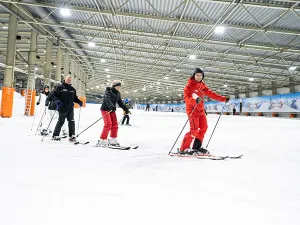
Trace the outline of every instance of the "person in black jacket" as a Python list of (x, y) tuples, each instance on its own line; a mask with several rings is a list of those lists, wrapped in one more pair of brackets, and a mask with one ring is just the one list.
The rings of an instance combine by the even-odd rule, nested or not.
[(64, 123), (66, 118), (67, 118), (68, 122), (69, 132), (69, 139), (72, 143), (76, 141), (75, 132), (74, 110), (74, 102), (79, 104), (81, 108), (83, 104), (81, 100), (79, 100), (76, 94), (76, 90), (71, 85), (71, 75), (67, 75), (63, 83), (57, 87), (53, 93), (53, 97), (57, 106), (57, 108), (59, 115), (58, 121), (56, 125), (54, 130), (52, 139), (55, 140), (60, 140), (59, 134)]
[[(45, 102), (45, 106), (48, 106), (47, 119), (47, 127), (48, 125), (49, 127), (48, 131), (45, 129), (46, 134), (48, 135), (48, 133), (52, 133), (53, 131), (54, 126), (52, 125), (49, 126), (49, 124), (52, 121), (50, 120), (55, 121), (58, 117), (58, 115), (56, 113), (57, 106), (54, 98), (53, 95), (56, 89), (59, 85), (60, 84), (54, 84), (52, 92), (49, 93), (47, 97)], [(67, 126), (65, 122), (62, 127), (62, 132), (63, 136), (66, 136), (67, 134)]]
[[(121, 86), (121, 82), (116, 80), (112, 82), (112, 87), (107, 87), (104, 95), (103, 102), (101, 108), (101, 113), (103, 117), (104, 121), (104, 127), (100, 137), (100, 139), (97, 144), (97, 146), (104, 147), (108, 146), (106, 145), (120, 146), (120, 145), (117, 140), (118, 128), (118, 123), (116, 115), (116, 103), (124, 110), (126, 114), (130, 113), (128, 109), (124, 104), (121, 98), (120, 91), (119, 93)], [(110, 137), (111, 137), (107, 142), (107, 138), (110, 131)]]

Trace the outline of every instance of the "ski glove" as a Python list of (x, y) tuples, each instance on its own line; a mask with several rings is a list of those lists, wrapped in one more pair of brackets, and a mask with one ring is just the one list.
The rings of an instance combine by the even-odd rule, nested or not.
[(57, 100), (56, 103), (57, 106), (56, 109), (59, 109), (62, 104), (63, 103), (59, 100)]
[(81, 108), (83, 106), (83, 102), (79, 100), (79, 103), (78, 103), (80, 106)]
[(196, 104), (199, 104), (203, 99), (201, 97), (197, 97), (199, 98), (196, 98)]
[(226, 103), (230, 100), (230, 96), (226, 96)]
[(41, 102), (37, 102), (36, 105), (39, 105), (40, 103)]
[(116, 110), (116, 107), (114, 105), (113, 108), (112, 106), (110, 110), (113, 112), (117, 111)]
[(45, 106), (49, 106), (49, 101), (46, 101), (45, 104)]

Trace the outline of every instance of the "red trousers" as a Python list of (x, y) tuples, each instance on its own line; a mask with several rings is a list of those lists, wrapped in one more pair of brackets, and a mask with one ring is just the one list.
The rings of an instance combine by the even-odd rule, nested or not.
[(100, 138), (103, 139), (107, 139), (109, 133), (110, 131), (110, 136), (111, 138), (115, 138), (117, 137), (118, 129), (118, 123), (116, 115), (116, 112), (112, 112), (110, 113), (107, 111), (100, 110), (104, 120), (104, 125)]
[(190, 126), (190, 131), (185, 135), (181, 145), (180, 150), (182, 151), (190, 147), (191, 144), (195, 137), (196, 138), (198, 139), (203, 143), (204, 136), (206, 132), (208, 127), (207, 124), (207, 119), (205, 113), (204, 115), (198, 116), (191, 116), (189, 120)]

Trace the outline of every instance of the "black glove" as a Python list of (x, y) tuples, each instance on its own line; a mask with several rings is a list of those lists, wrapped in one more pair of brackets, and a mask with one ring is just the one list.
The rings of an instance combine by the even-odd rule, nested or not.
[(40, 103), (41, 102), (37, 102), (36, 105), (39, 105)]
[(199, 96), (196, 100), (196, 104), (199, 104), (202, 100), (201, 96), (200, 98)]
[(132, 113), (128, 110), (126, 111), (125, 112), (126, 116), (127, 115)]
[(79, 107), (82, 107), (83, 103), (80, 99), (78, 104), (81, 106)]
[(111, 107), (110, 111), (115, 112), (116, 111), (116, 107), (114, 106), (112, 107)]
[(49, 106), (49, 101), (46, 101), (45, 104), (45, 106)]
[(230, 100), (230, 96), (226, 96), (226, 103)]

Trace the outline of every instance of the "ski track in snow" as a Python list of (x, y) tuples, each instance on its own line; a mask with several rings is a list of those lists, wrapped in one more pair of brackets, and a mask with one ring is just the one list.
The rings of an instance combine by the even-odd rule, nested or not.
[[(167, 156), (169, 151), (186, 121), (186, 114), (180, 113), (132, 111), (129, 119), (133, 127), (120, 126), (118, 139), (122, 145), (139, 145), (139, 149), (126, 151), (93, 147), (99, 137), (103, 126), (103, 119), (80, 136), (79, 140), (87, 140), (91, 143), (86, 146), (76, 146), (63, 139), (60, 143), (52, 142), (48, 136), (41, 142), (42, 137), (34, 135), (40, 117), (36, 116), (34, 130), (30, 132), (33, 119), (21, 116), (24, 108), (23, 99), (17, 97), (14, 117), (10, 119), (0, 119), (1, 148), (0, 153), (0, 225), (53, 225), (136, 224), (229, 224), (233, 225), (248, 224), (277, 225), (281, 224), (298, 225), (300, 208), (300, 159), (299, 120), (257, 117), (222, 116), (208, 149), (216, 155), (234, 155), (244, 154), (243, 159), (217, 161), (179, 158)], [(99, 105), (88, 104), (86, 108), (82, 109), (80, 132), (100, 117)], [(209, 128), (205, 140), (205, 147), (219, 115), (208, 115)], [(179, 147), (184, 134), (188, 131), (188, 124), (173, 150)], [(118, 109), (117, 113), (119, 121), (122, 116), (122, 111)], [(78, 122), (78, 110), (75, 110), (75, 121)]]

